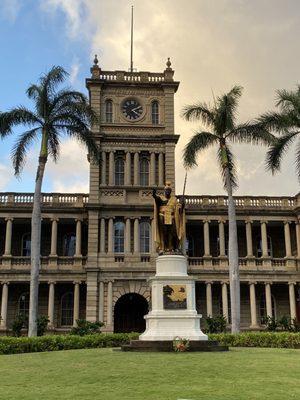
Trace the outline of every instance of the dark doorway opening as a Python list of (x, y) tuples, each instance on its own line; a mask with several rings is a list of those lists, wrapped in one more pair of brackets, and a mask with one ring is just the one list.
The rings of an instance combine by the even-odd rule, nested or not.
[(148, 312), (148, 303), (146, 299), (142, 296), (138, 294), (134, 293), (130, 293), (122, 296), (118, 299), (115, 305), (114, 312), (114, 332), (119, 333), (140, 332), (144, 332), (146, 325), (144, 317)]

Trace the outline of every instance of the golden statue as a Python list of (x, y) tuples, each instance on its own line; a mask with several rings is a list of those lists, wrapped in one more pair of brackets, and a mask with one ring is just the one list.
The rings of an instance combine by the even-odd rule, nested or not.
[(165, 187), (164, 197), (156, 194), (156, 189), (153, 189), (152, 195), (154, 199), (154, 212), (155, 234), (154, 239), (156, 243), (158, 252), (160, 255), (166, 253), (182, 253), (183, 243), (185, 236), (185, 219), (184, 202), (177, 199), (172, 193), (172, 189), (170, 184), (168, 181)]

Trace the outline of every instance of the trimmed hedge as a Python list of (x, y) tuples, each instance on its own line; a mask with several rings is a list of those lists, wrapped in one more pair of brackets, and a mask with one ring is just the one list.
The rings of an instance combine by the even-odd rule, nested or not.
[[(71, 335), (52, 335), (32, 338), (24, 337), (16, 337), (0, 336), (0, 354), (12, 354), (53, 351), (92, 348), (119, 347), (124, 344), (128, 344), (132, 339), (138, 339), (139, 333), (124, 334), (120, 333), (118, 334), (95, 334), (83, 336)], [(232, 347), (261, 347), (284, 348), (300, 348), (300, 333), (280, 332), (243, 332), (245, 333), (235, 334), (225, 333), (208, 335), (210, 340), (217, 340), (220, 344)]]
[(29, 338), (27, 337), (0, 337), (0, 354), (13, 354), (37, 352), (41, 352), (65, 350), (91, 348), (118, 347), (124, 344), (128, 344), (130, 340), (138, 338), (139, 334), (135, 333), (125, 334), (119, 333), (121, 334), (95, 334), (83, 336), (71, 335), (53, 335)]
[(236, 334), (225, 333), (215, 334), (209, 334), (209, 339), (219, 341), (219, 343), (223, 345), (227, 345), (230, 347), (258, 347), (281, 348), (300, 348), (300, 333), (282, 332), (242, 332), (244, 333)]

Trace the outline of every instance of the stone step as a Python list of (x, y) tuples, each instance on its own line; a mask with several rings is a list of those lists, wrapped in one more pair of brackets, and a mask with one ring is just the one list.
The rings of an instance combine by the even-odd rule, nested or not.
[[(173, 345), (173, 341), (144, 341), (134, 340), (128, 345), (123, 345), (120, 350), (124, 351), (159, 352), (174, 352)], [(216, 341), (190, 341), (189, 346), (189, 351), (203, 351), (207, 352), (224, 351), (229, 351), (228, 346), (222, 346)]]

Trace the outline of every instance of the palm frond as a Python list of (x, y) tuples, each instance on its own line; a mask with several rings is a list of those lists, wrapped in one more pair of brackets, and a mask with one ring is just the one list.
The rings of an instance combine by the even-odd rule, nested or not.
[(187, 144), (184, 149), (183, 160), (185, 168), (190, 168), (197, 165), (196, 156), (197, 158), (198, 153), (205, 150), (218, 142), (219, 138), (211, 132), (205, 132), (196, 132), (191, 139)]
[(76, 139), (87, 148), (89, 156), (91, 156), (96, 164), (98, 164), (100, 160), (100, 157), (99, 150), (93, 135), (91, 131), (87, 129), (81, 129), (78, 127), (69, 125), (64, 128), (67, 135)]
[(66, 78), (69, 74), (60, 66), (53, 66), (50, 70), (50, 71), (43, 75), (40, 79), (40, 83), (43, 89), (47, 91), (50, 94), (52, 94), (57, 85), (65, 81)]
[(11, 129), (7, 115), (7, 113), (1, 113), (0, 111), (0, 137), (4, 137), (9, 134), (11, 133)]
[(14, 168), (15, 172), (15, 175), (18, 176), (22, 170), (26, 160), (26, 154), (30, 145), (31, 145), (33, 141), (36, 137), (37, 133), (41, 128), (40, 127), (36, 127), (19, 135), (18, 139), (13, 147), (11, 154)]
[(186, 105), (183, 109), (181, 114), (182, 118), (186, 119), (188, 121), (192, 121), (199, 120), (206, 126), (213, 126), (215, 117), (214, 116), (214, 109), (210, 107), (211, 106), (205, 103), (198, 103), (196, 104), (190, 105)]
[(230, 132), (225, 137), (234, 143), (260, 144), (269, 146), (276, 140), (275, 136), (266, 129), (265, 130), (264, 126), (258, 123), (254, 123), (246, 122), (238, 125)]
[(278, 171), (280, 170), (280, 166), (282, 159), (284, 155), (287, 151), (289, 147), (295, 139), (298, 134), (299, 136), (300, 131), (295, 131), (297, 132), (287, 132), (282, 136), (276, 139), (275, 141), (268, 151), (266, 157), (266, 168), (272, 172), (273, 174)]
[(52, 158), (56, 163), (58, 159), (60, 152), (60, 146), (59, 133), (56, 129), (52, 127), (51, 129), (48, 129), (48, 153)]
[(22, 106), (20, 106), (0, 114), (0, 126), (1, 132), (3, 128), (3, 130), (10, 131), (13, 126), (21, 124), (31, 127), (35, 125), (42, 125), (42, 122), (37, 115), (28, 109)]
[(284, 89), (282, 90), (278, 90), (276, 94), (277, 94), (277, 99), (276, 106), (280, 107), (281, 111), (287, 112), (295, 110), (300, 110), (300, 97), (299, 92), (298, 90), (294, 91), (289, 91)]
[(233, 190), (237, 189), (238, 185), (237, 175), (234, 158), (233, 154), (227, 144), (221, 143), (221, 144), (218, 149), (217, 155), (221, 173), (222, 175), (223, 184), (225, 189), (227, 188), (226, 182), (227, 176), (226, 177), (227, 170), (228, 168), (230, 183), (231, 181), (231, 186)]
[(217, 98), (216, 112), (215, 123), (215, 132), (219, 135), (224, 135), (228, 131), (230, 131), (234, 129), (237, 111), (238, 101), (242, 93), (243, 87), (236, 85), (226, 94), (222, 95)]
[(259, 126), (263, 129), (271, 130), (275, 131), (279, 133), (285, 132), (286, 130), (292, 126), (297, 125), (297, 119), (295, 119), (295, 117), (292, 112), (287, 113), (271, 112), (266, 112), (258, 118), (256, 122), (257, 126)]
[(300, 142), (297, 143), (295, 158), (295, 161), (296, 171), (299, 182), (300, 182)]
[(89, 106), (88, 100), (85, 95), (80, 92), (71, 90), (68, 88), (66, 88), (62, 90), (58, 92), (57, 92), (51, 103), (50, 108), (52, 110), (50, 110), (52, 114), (56, 114), (58, 112), (64, 112), (66, 107), (67, 109), (69, 105), (74, 102), (79, 103), (85, 103)]

